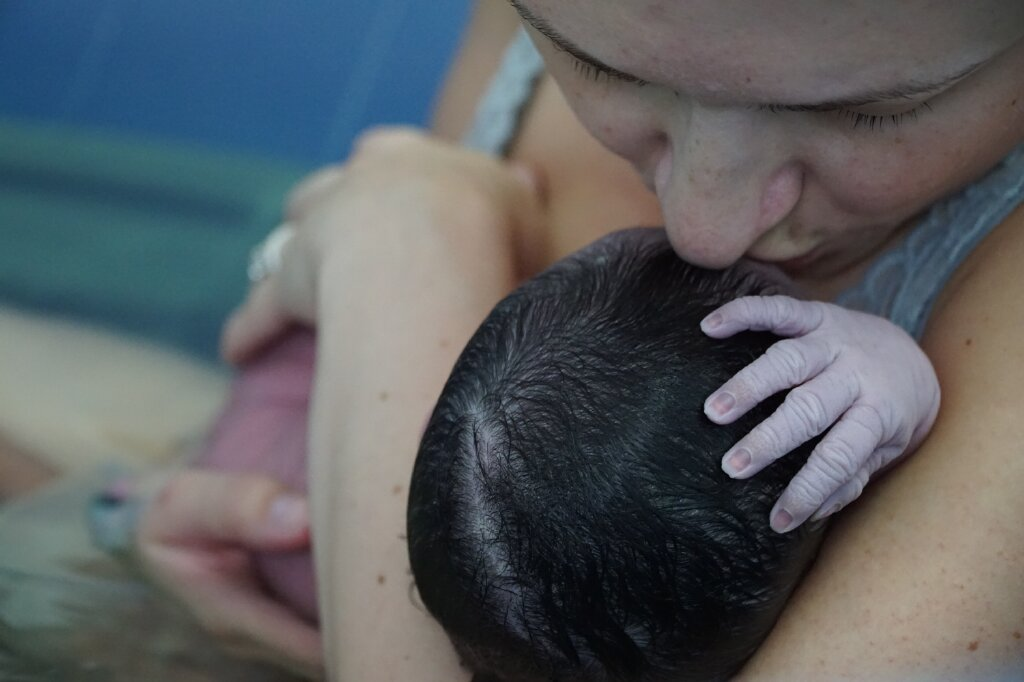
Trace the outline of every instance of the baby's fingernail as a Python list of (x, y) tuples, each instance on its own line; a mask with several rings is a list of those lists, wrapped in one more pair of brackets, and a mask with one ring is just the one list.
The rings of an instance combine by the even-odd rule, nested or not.
[(736, 403), (735, 397), (729, 393), (719, 393), (710, 400), (708, 406), (709, 410), (716, 416), (720, 417), (725, 415), (735, 407)]
[(280, 496), (272, 502), (268, 511), (267, 522), (275, 532), (290, 533), (304, 530), (308, 524), (308, 512), (307, 503), (304, 498), (294, 495), (286, 494)]
[(778, 533), (786, 533), (793, 529), (793, 517), (786, 509), (779, 509), (774, 515), (771, 520), (771, 526), (774, 531)]
[(750, 452), (744, 448), (741, 448), (726, 457), (723, 468), (727, 474), (734, 477), (744, 472), (752, 464), (752, 457)]
[(706, 332), (715, 330), (723, 324), (723, 317), (718, 313), (713, 313), (704, 319), (701, 323), (702, 330)]
[(836, 503), (831, 507), (827, 510), (819, 513), (815, 515), (815, 520), (824, 519), (839, 512), (844, 506), (840, 503)]

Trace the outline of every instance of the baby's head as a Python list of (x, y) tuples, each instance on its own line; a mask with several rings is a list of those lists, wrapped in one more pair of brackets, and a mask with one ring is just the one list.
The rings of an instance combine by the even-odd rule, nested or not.
[(631, 230), (604, 239), (531, 280), (498, 305), (470, 341), (456, 365), (427, 427), (414, 470), (408, 515), (410, 561), (422, 601), (448, 633), (465, 662), (482, 678), (514, 682), (594, 680), (716, 680), (735, 672), (764, 639), (816, 551), (822, 530), (806, 524), (790, 534), (775, 534), (767, 524), (772, 505), (809, 454), (808, 445), (748, 480), (732, 480), (719, 468), (723, 452), (779, 404), (765, 403), (732, 426), (714, 426), (703, 414), (704, 399), (776, 340), (770, 335), (748, 333), (723, 342), (702, 335), (698, 322), (717, 306), (740, 295), (778, 293), (778, 284), (761, 272), (737, 268), (724, 272), (705, 271), (680, 262), (660, 230)]

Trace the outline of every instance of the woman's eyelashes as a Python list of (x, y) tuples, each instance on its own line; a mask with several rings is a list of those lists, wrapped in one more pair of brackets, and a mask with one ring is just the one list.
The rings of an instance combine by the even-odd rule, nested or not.
[(832, 109), (823, 109), (812, 107), (805, 108), (789, 106), (767, 105), (757, 105), (756, 110), (779, 114), (788, 112), (815, 113), (836, 116), (850, 123), (854, 129), (858, 128), (881, 132), (889, 128), (896, 128), (908, 121), (912, 122), (917, 120), (921, 113), (932, 110), (932, 106), (927, 102), (923, 102), (909, 110), (895, 113), (877, 114), (870, 114), (843, 107), (839, 107)]
[(627, 74), (591, 63), (582, 61), (574, 56), (569, 55), (572, 60), (574, 72), (586, 80), (605, 83), (613, 81), (626, 83), (636, 85), (642, 87), (649, 84), (649, 82), (631, 75)]
[[(847, 108), (822, 109), (814, 107), (803, 108), (791, 106), (769, 105), (756, 105), (756, 110), (779, 114), (790, 112), (813, 113), (836, 116), (851, 124), (854, 129), (862, 129), (881, 132), (890, 128), (896, 128), (906, 122), (916, 121), (921, 113), (933, 109), (928, 102), (924, 102), (909, 110), (890, 114), (870, 114)], [(643, 87), (650, 83), (646, 80), (584, 61), (570, 55), (574, 72), (585, 80), (596, 82), (619, 82)]]

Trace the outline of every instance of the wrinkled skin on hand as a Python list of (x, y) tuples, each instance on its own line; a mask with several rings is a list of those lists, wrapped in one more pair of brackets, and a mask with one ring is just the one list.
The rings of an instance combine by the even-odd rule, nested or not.
[(718, 425), (732, 423), (770, 395), (792, 388), (777, 411), (734, 445), (723, 457), (723, 470), (734, 478), (748, 478), (814, 437), (829, 430), (777, 502), (771, 514), (771, 526), (778, 532), (789, 532), (809, 519), (820, 520), (838, 511), (859, 497), (871, 476), (914, 450), (924, 439), (934, 423), (940, 403), (940, 387), (930, 360), (906, 332), (883, 318), (820, 302), (804, 301), (785, 296), (743, 297), (721, 307), (702, 321), (702, 331), (714, 338), (726, 338), (744, 330), (771, 332), (787, 338), (772, 345), (764, 355), (738, 373), (705, 401), (705, 414)]

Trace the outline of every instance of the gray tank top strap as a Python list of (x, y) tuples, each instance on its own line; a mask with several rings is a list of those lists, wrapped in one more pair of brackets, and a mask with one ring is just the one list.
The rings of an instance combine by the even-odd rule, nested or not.
[(834, 301), (840, 305), (886, 317), (916, 338), (921, 337), (937, 297), (955, 271), (984, 238), (1024, 201), (1024, 145), (1016, 149), (985, 177), (956, 195), (936, 204), (900, 246), (882, 256), (873, 264), (859, 284), (841, 293)]
[(517, 136), (525, 112), (534, 95), (544, 69), (543, 61), (524, 30), (520, 29), (507, 49), (500, 67), (478, 105), (472, 126), (462, 140), (465, 146), (498, 156), (505, 156)]

